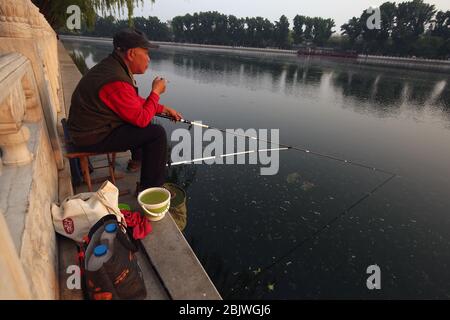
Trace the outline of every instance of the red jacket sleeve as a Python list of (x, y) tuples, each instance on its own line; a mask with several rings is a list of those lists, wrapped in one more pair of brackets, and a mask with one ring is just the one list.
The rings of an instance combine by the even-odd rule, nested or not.
[(149, 124), (156, 113), (161, 113), (163, 110), (163, 105), (159, 104), (159, 95), (153, 92), (149, 96), (146, 100), (138, 95), (133, 87), (128, 83), (120, 81), (105, 84), (101, 89), (99, 93), (99, 98), (124, 121), (139, 127), (145, 127)]

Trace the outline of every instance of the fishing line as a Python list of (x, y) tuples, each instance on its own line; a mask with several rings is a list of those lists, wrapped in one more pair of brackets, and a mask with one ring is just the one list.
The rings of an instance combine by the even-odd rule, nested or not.
[[(393, 179), (398, 176), (397, 174), (386, 170), (374, 167), (358, 162), (348, 160), (330, 155), (309, 150), (304, 148), (273, 142), (269, 140), (229, 131), (200, 123), (183, 119), (178, 121), (192, 126), (193, 125), (205, 128), (218, 130), (224, 133), (247, 138), (281, 146), (278, 150), (286, 150), (291, 149), (314, 155), (320, 157), (329, 159), (360, 167), (390, 175), (384, 180), (345, 209), (316, 230), (313, 234), (306, 238), (279, 257), (274, 261), (265, 267), (251, 280), (249, 284), (254, 283), (263, 273), (272, 268), (288, 257), (295, 251), (311, 240), (318, 238), (322, 233), (331, 228), (331, 226), (371, 196), (376, 192), (387, 184)], [(174, 120), (172, 117), (162, 114), (157, 114), (158, 117)], [(234, 294), (240, 292), (244, 287), (240, 287), (237, 291), (233, 291)], [(265, 149), (261, 150), (253, 150), (253, 152), (258, 151), (268, 151), (271, 149)], [(211, 159), (216, 157), (207, 157)], [(194, 160), (188, 162), (194, 162)]]
[[(388, 183), (398, 175), (392, 174), (391, 176), (383, 181), (375, 187), (370, 191), (356, 201), (336, 216), (331, 219), (326, 223), (320, 227), (311, 235), (287, 251), (270, 264), (263, 268), (261, 270), (247, 285), (252, 284), (265, 272), (279, 264), (282, 261), (288, 257), (295, 251), (304, 245), (311, 240), (318, 238), (322, 233), (331, 228), (331, 226), (368, 198)], [(242, 291), (243, 287), (239, 287), (237, 291), (233, 291), (234, 294)]]
[[(270, 140), (255, 137), (247, 135), (234, 132), (228, 131), (224, 129), (217, 128), (197, 122), (181, 119), (177, 121), (187, 124), (191, 126), (197, 126), (208, 129), (212, 129), (220, 131), (224, 133), (255, 140), (277, 145), (281, 147), (298, 151), (324, 158), (325, 158), (360, 167), (374, 171), (380, 172), (389, 175), (396, 175), (395, 173), (382, 169), (378, 168), (359, 162), (348, 160), (331, 155), (326, 154), (313, 151), (301, 147), (288, 145), (274, 142)], [(163, 114), (156, 114), (156, 116), (174, 121), (173, 117)]]

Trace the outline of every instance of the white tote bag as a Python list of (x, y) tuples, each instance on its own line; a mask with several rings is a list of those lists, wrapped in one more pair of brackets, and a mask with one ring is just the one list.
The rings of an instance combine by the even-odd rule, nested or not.
[(88, 234), (92, 226), (104, 216), (110, 214), (116, 215), (118, 221), (126, 226), (124, 217), (118, 207), (118, 202), (119, 190), (110, 181), (105, 181), (97, 192), (82, 193), (65, 198), (59, 207), (55, 202), (51, 208), (52, 215), (55, 231), (77, 242), (82, 242), (84, 236)]

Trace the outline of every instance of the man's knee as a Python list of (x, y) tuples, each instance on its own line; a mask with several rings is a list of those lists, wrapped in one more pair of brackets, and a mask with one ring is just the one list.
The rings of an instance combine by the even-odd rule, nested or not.
[(158, 124), (151, 124), (151, 125), (157, 134), (166, 136), (166, 132), (164, 127)]
[(149, 136), (153, 137), (153, 139), (156, 139), (162, 141), (167, 142), (167, 136), (164, 127), (158, 124), (149, 124), (146, 128), (146, 129), (149, 134)]

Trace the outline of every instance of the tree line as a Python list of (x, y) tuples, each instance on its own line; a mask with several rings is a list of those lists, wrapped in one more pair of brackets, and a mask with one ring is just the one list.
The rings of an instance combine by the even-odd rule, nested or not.
[(286, 16), (281, 16), (279, 20), (274, 23), (262, 17), (254, 17), (238, 18), (233, 15), (226, 15), (215, 12), (199, 12), (201, 13), (188, 14), (181, 16), (177, 16), (172, 19), (171, 24), (173, 35), (173, 40), (177, 42), (186, 42), (204, 44), (224, 45), (258, 47), (267, 47), (290, 48), (290, 36), (289, 22)]
[[(309, 41), (315, 45), (322, 45), (326, 43), (333, 33), (332, 28), (336, 25), (332, 19), (315, 18), (297, 15), (294, 19), (294, 29), (290, 30), (290, 24), (287, 17), (283, 15), (274, 23), (264, 17), (254, 17), (238, 18), (233, 15), (225, 15), (215, 11), (213, 12), (203, 12), (174, 17), (171, 21), (164, 23), (156, 17), (139, 17), (133, 18), (133, 26), (147, 33), (151, 40), (220, 45), (259, 47), (272, 47), (288, 49), (294, 45)], [(120, 29), (129, 26), (128, 20), (120, 20), (110, 15), (106, 17), (98, 16), (92, 29), (83, 23), (80, 34), (88, 36), (110, 36)], [(65, 33), (65, 29), (60, 30)]]
[[(174, 17), (171, 21), (163, 22), (156, 17), (134, 17), (133, 22), (135, 27), (145, 32), (151, 40), (220, 45), (258, 47), (264, 48), (271, 47), (284, 49), (297, 48), (301, 46), (316, 47), (332, 47), (338, 50), (350, 50), (365, 54), (375, 54), (401, 56), (413, 56), (429, 58), (450, 58), (450, 11), (438, 11), (435, 7), (420, 0), (414, 0), (406, 3), (385, 2), (380, 7), (380, 25), (376, 28), (369, 28), (367, 22), (373, 15), (364, 10), (359, 17), (354, 17), (340, 27), (343, 34), (333, 36), (335, 24), (334, 19), (299, 15), (294, 16), (292, 29), (288, 19), (283, 14), (275, 23), (263, 17), (254, 17), (238, 18), (233, 15), (227, 15), (216, 12), (202, 12)], [(102, 17), (98, 16), (93, 28), (83, 24), (80, 34), (90, 36), (100, 36), (111, 37), (116, 31), (129, 25), (129, 21), (116, 19), (112, 16)]]
[(430, 58), (450, 58), (450, 11), (437, 11), (435, 6), (423, 2), (423, 0), (415, 0), (408, 2), (404, 2), (397, 4), (394, 2), (385, 2), (380, 7), (381, 20), (380, 28), (370, 29), (367, 24), (370, 14), (363, 12), (360, 17), (354, 17), (341, 26), (345, 41), (342, 46), (348, 48), (352, 48), (361, 53), (404, 56), (414, 56)]
[[(117, 19), (114, 16), (110, 15), (105, 17), (97, 16), (94, 24), (91, 28), (84, 23), (81, 24), (81, 30), (75, 32), (76, 33), (84, 36), (103, 37), (111, 37), (118, 31), (129, 26), (129, 21)], [(169, 24), (161, 21), (156, 17), (149, 16), (148, 18), (140, 17), (133, 17), (133, 27), (134, 27), (146, 33), (150, 40), (157, 41), (173, 41), (172, 31)], [(71, 32), (62, 27), (59, 33), (66, 34), (73, 34), (74, 32)]]
[[(274, 23), (262, 17), (238, 18), (232, 15), (225, 15), (218, 12), (201, 12), (187, 15), (174, 17), (171, 21), (165, 23), (161, 21), (156, 17), (137, 17), (133, 19), (133, 23), (134, 27), (145, 32), (148, 36), (150, 40), (161, 41), (169, 41), (190, 43), (237, 46), (290, 48), (292, 44), (292, 37), (290, 28), (290, 24), (286, 16), (281, 16), (279, 20)], [(84, 22), (78, 34), (89, 36), (100, 36), (111, 37), (116, 31), (128, 26), (128, 20), (119, 20), (112, 16), (103, 17), (98, 16), (94, 26), (90, 29)], [(63, 27), (60, 33), (69, 33)]]

